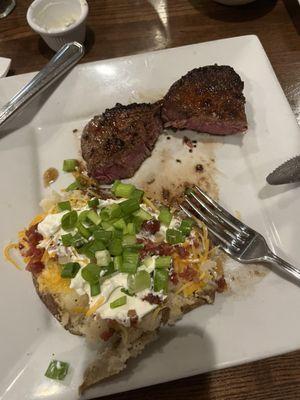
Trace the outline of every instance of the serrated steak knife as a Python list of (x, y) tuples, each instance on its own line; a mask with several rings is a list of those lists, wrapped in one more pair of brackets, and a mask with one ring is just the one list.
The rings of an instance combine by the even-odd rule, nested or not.
[(268, 175), (266, 179), (269, 184), (273, 185), (277, 185), (291, 183), (300, 182), (300, 156), (296, 156), (285, 162), (278, 167), (271, 173)]

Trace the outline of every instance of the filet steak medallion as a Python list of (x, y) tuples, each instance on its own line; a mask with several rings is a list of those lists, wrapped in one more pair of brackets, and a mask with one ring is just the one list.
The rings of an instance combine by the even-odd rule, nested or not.
[(82, 155), (87, 164), (88, 174), (101, 183), (110, 183), (117, 179), (122, 179), (132, 177), (146, 158), (150, 156), (157, 139), (163, 128), (162, 122), (160, 117), (161, 101), (153, 104), (148, 104), (144, 103), (140, 104), (135, 103), (125, 106), (118, 103), (112, 109), (108, 109), (100, 116), (96, 116), (88, 123), (83, 132), (81, 143)]
[(225, 66), (212, 65), (193, 69), (173, 84), (164, 98), (162, 110), (162, 116), (165, 128), (170, 127), (177, 129), (187, 129), (219, 135), (225, 135), (243, 132), (247, 129), (247, 123), (245, 111), (245, 98), (243, 94), (244, 84), (239, 76), (231, 66)]

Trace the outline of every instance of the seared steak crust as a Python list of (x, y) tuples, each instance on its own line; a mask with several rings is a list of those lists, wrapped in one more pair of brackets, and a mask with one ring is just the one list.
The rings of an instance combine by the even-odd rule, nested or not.
[(161, 101), (153, 104), (148, 104), (144, 103), (140, 104), (135, 103), (125, 106), (118, 103), (112, 109), (108, 109), (100, 116), (96, 116), (88, 123), (83, 132), (81, 143), (82, 155), (87, 164), (88, 173), (101, 183), (110, 183), (117, 179), (122, 179), (132, 177), (145, 159), (150, 156), (156, 141), (163, 128), (160, 117)]
[(223, 135), (244, 132), (247, 128), (247, 122), (245, 112), (245, 99), (242, 92), (244, 85), (239, 76), (231, 66), (225, 66), (212, 65), (193, 69), (173, 84), (165, 96), (162, 111), (162, 117), (166, 127), (171, 127), (179, 129), (189, 129), (207, 133)]

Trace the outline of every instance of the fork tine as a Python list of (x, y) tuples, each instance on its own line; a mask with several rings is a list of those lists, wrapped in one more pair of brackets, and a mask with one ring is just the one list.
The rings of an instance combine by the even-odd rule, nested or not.
[(223, 230), (212, 220), (210, 219), (196, 207), (195, 206), (187, 197), (185, 200), (186, 202), (205, 223), (210, 232), (216, 237), (224, 244), (222, 245), (226, 245), (227, 247), (232, 246), (236, 248), (236, 250), (240, 250), (237, 244), (233, 238), (225, 231), (221, 231)]
[[(189, 212), (187, 208), (182, 205), (180, 205), (180, 209), (181, 207), (182, 211), (184, 211), (187, 216), (195, 220), (196, 220), (197, 223), (199, 223), (199, 219)], [(211, 231), (210, 228), (208, 228), (210, 233), (213, 235), (213, 236), (215, 240), (216, 238), (220, 245), (220, 241), (221, 242), (225, 244), (228, 245), (228, 243), (221, 238), (214, 233), (216, 232)]]
[(205, 200), (204, 203), (205, 204), (204, 208), (207, 209), (207, 205), (205, 203), (207, 203), (211, 206), (212, 210), (211, 211), (216, 214), (224, 221), (238, 232), (243, 235), (247, 237), (249, 236), (249, 232), (246, 231), (252, 231), (251, 228), (246, 225), (236, 218), (216, 202), (197, 186), (195, 186), (196, 189)]
[(220, 225), (220, 228), (225, 229), (225, 230), (231, 238), (236, 240), (242, 244), (245, 241), (241, 238), (242, 234), (241, 231), (236, 229), (231, 226), (233, 225), (228, 224), (226, 220), (219, 215), (218, 213), (214, 212), (212, 212), (211, 208), (206, 205), (207, 204), (192, 192), (188, 194), (205, 210), (211, 220), (215, 222), (218, 225)]

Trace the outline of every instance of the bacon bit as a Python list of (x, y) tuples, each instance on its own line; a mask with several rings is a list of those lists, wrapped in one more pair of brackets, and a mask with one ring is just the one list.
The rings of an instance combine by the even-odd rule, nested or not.
[(35, 247), (31, 245), (30, 247), (25, 254), (26, 257), (33, 257), (41, 259), (44, 252), (44, 249)]
[(40, 261), (31, 261), (27, 264), (26, 269), (34, 274), (40, 273), (44, 268), (44, 264)]
[(149, 293), (149, 294), (142, 299), (142, 300), (147, 301), (151, 304), (161, 304), (162, 302), (161, 298), (157, 295), (155, 295), (151, 293)]
[(100, 338), (104, 341), (108, 341), (114, 333), (115, 332), (114, 329), (110, 328), (110, 329), (105, 331), (100, 334)]
[(29, 249), (24, 252), (24, 257), (29, 257), (30, 259), (25, 269), (35, 274), (41, 272), (44, 267), (43, 261), (41, 261), (45, 250), (37, 247), (38, 243), (44, 238), (37, 230), (38, 224), (33, 224), (25, 233), (26, 238), (25, 238), (29, 245)]
[(24, 249), (25, 247), (21, 242), (20, 244), (19, 242), (18, 247), (20, 251)]
[(180, 273), (179, 272), (179, 277), (180, 277), (188, 281), (198, 281), (198, 274), (196, 270), (189, 265), (184, 269), (184, 271)]
[(176, 252), (179, 254), (180, 258), (184, 258), (188, 257), (189, 253), (188, 249), (184, 247), (180, 246), (175, 246)]
[(152, 234), (154, 234), (159, 231), (160, 227), (160, 222), (158, 220), (152, 219), (151, 220), (145, 221), (144, 221), (142, 225), (142, 229)]
[(221, 278), (216, 281), (217, 285), (217, 292), (220, 293), (224, 292), (227, 288), (227, 284), (223, 275)]
[(171, 282), (175, 285), (179, 284), (178, 283), (178, 278), (177, 273), (173, 270), (171, 273), (170, 278)]
[(183, 139), (183, 144), (187, 145), (187, 148), (188, 146), (191, 150), (193, 148), (193, 144), (191, 140), (192, 139), (190, 139), (186, 136), (184, 136)]
[(142, 244), (143, 242), (144, 246), (140, 251), (140, 258), (144, 258), (148, 255), (158, 255), (162, 256), (171, 255), (173, 251), (173, 250), (172, 246), (164, 242), (159, 244), (152, 241), (148, 239), (138, 239), (137, 242)]
[(133, 309), (129, 309), (127, 314), (130, 319), (130, 322), (131, 326), (136, 326), (138, 322), (138, 316), (136, 312), (137, 311)]

